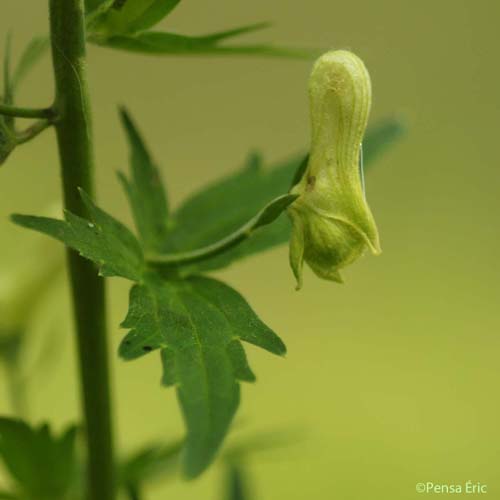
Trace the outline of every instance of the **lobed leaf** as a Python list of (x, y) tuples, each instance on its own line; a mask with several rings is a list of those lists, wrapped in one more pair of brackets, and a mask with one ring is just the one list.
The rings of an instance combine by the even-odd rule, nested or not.
[(286, 349), (279, 337), (260, 321), (241, 295), (220, 281), (202, 277), (194, 277), (181, 281), (164, 281), (156, 275), (151, 275), (142, 284), (134, 286), (131, 291), (129, 312), (122, 326), (131, 330), (121, 342), (120, 355), (125, 359), (133, 359), (160, 348), (164, 367), (163, 384), (176, 386), (187, 429), (184, 458), (184, 468), (188, 477), (196, 477), (211, 463), (229, 427), (239, 403), (239, 380), (251, 381), (255, 379), (249, 367), (240, 340), (245, 341), (282, 356)]
[(81, 195), (91, 218), (91, 222), (66, 211), (66, 221), (43, 217), (14, 214), (11, 219), (18, 225), (49, 235), (62, 242), (85, 257), (98, 265), (102, 276), (119, 276), (138, 282), (142, 276), (144, 268), (144, 260), (141, 247), (134, 235), (124, 225), (102, 210), (97, 207), (82, 190)]
[(75, 452), (76, 426), (69, 427), (60, 437), (53, 436), (47, 424), (39, 427), (31, 427), (23, 421), (0, 417), (0, 455), (8, 471), (17, 484), (23, 498), (36, 498), (46, 500), (56, 500), (65, 498), (72, 481), (76, 463)]
[(160, 251), (168, 233), (168, 205), (167, 198), (158, 169), (154, 164), (148, 151), (135, 125), (126, 110), (122, 108), (121, 113), (122, 122), (126, 132), (130, 150), (130, 181), (123, 175), (119, 175), (129, 200), (131, 206), (136, 227), (145, 250), (150, 251)]

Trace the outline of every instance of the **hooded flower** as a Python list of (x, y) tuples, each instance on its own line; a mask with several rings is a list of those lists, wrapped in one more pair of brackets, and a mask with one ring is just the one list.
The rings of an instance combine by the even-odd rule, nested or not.
[(293, 228), (290, 243), (290, 263), (297, 281), (297, 289), (302, 286), (302, 270), (304, 260), (320, 278), (341, 282), (340, 269), (353, 262), (368, 249), (374, 254), (380, 254), (379, 236), (375, 222), (365, 198), (360, 161), (360, 149), (367, 122), (371, 104), (371, 85), (369, 75), (362, 61), (351, 52), (340, 50), (326, 53), (317, 60), (313, 68), (309, 83), (312, 135), (309, 161), (301, 179), (290, 192), (300, 196), (288, 209)]

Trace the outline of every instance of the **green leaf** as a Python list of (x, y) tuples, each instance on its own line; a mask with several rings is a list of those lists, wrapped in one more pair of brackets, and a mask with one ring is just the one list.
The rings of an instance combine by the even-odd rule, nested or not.
[(164, 372), (163, 382), (167, 385), (176, 385), (187, 428), (187, 435), (184, 457), (184, 469), (188, 477), (196, 477), (209, 465), (227, 432), (239, 402), (239, 380), (253, 380), (254, 376), (249, 368), (240, 341), (246, 341), (278, 355), (285, 354), (285, 346), (276, 334), (260, 321), (241, 295), (220, 281), (202, 277), (194, 277), (181, 281), (164, 281), (156, 275), (151, 275), (142, 284), (134, 286), (131, 291), (129, 312), (122, 326), (131, 329), (120, 345), (120, 355), (125, 359), (134, 359), (156, 349), (161, 349)]
[(191, 55), (250, 55), (301, 58), (308, 59), (315, 56), (317, 51), (284, 48), (267, 45), (226, 45), (218, 43), (238, 35), (259, 29), (266, 25), (262, 24), (252, 25), (202, 36), (188, 36), (164, 32), (148, 31), (142, 31), (135, 34), (128, 34), (114, 35), (107, 37), (93, 37), (89, 40), (100, 45), (122, 50), (154, 55), (172, 55), (176, 54)]
[(163, 243), (167, 237), (168, 207), (167, 198), (158, 169), (156, 168), (146, 147), (138, 131), (126, 110), (122, 109), (121, 115), (122, 122), (126, 132), (130, 148), (130, 163), (131, 177), (129, 181), (124, 175), (119, 176), (128, 196), (137, 229), (145, 250), (152, 251), (160, 251)]
[(15, 89), (20, 85), (34, 65), (38, 62), (45, 53), (49, 47), (49, 39), (46, 37), (34, 37), (29, 43), (22, 54), (12, 77), (12, 88)]
[(98, 265), (102, 276), (120, 276), (135, 281), (140, 281), (144, 268), (144, 261), (141, 247), (133, 234), (122, 224), (105, 212), (97, 207), (84, 192), (80, 191), (83, 200), (90, 215), (92, 222), (77, 216), (69, 212), (65, 213), (66, 221), (43, 217), (14, 214), (11, 219), (20, 226), (46, 234), (64, 243)]
[[(282, 163), (270, 168), (264, 168), (262, 159), (257, 154), (252, 154), (243, 168), (237, 172), (219, 180), (188, 198), (172, 215), (172, 230), (162, 252), (168, 253), (189, 251), (212, 244), (225, 236), (235, 231), (263, 206), (275, 197), (289, 190), (292, 179), (300, 174), (300, 169), (304, 167), (304, 154), (297, 155)], [(284, 213), (279, 219), (272, 224), (260, 230), (238, 246), (223, 254), (193, 265), (190, 271), (195, 272), (212, 270), (222, 268), (237, 260), (288, 242), (290, 235), (290, 224)], [(371, 167), (376, 159), (401, 137), (402, 127), (398, 120), (388, 119), (368, 129), (364, 142), (365, 171)]]
[(121, 485), (127, 489), (131, 486), (136, 487), (146, 483), (149, 484), (155, 480), (164, 478), (173, 472), (178, 462), (181, 449), (183, 445), (183, 440), (177, 440), (169, 444), (163, 445), (153, 445), (147, 446), (129, 456), (125, 461), (121, 464), (118, 477)]
[(180, 3), (180, 0), (120, 0), (112, 3), (111, 8), (101, 9), (102, 13), (91, 26), (91, 29), (98, 38), (107, 37), (118, 35), (129, 35), (152, 27), (168, 16), (173, 9)]
[(0, 418), (0, 454), (10, 475), (17, 483), (24, 497), (48, 500), (55, 500), (64, 498), (71, 484), (75, 470), (75, 449), (76, 427), (72, 426), (59, 437), (53, 436), (48, 426), (30, 427), (23, 421), (6, 418)]
[[(262, 160), (258, 155), (252, 154), (247, 161), (243, 169), (203, 189), (186, 200), (175, 212), (172, 217), (172, 224), (173, 228), (165, 245), (164, 252), (185, 252), (206, 246), (218, 241), (237, 230), (257, 213), (264, 206), (271, 200), (288, 191), (291, 177), (302, 155), (292, 159), (273, 169), (263, 169)], [(263, 240), (259, 236), (265, 233), (273, 235), (273, 228), (280, 223), (276, 221), (267, 228), (263, 228), (249, 240), (258, 242)], [(248, 243), (246, 242), (236, 248), (236, 252)], [(224, 254), (223, 259), (227, 259), (229, 254)], [(202, 263), (204, 269), (207, 263)]]

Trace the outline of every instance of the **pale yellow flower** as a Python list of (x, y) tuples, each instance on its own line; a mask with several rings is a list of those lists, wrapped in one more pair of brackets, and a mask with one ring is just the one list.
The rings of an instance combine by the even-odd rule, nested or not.
[(373, 216), (366, 201), (359, 164), (360, 147), (365, 131), (371, 104), (371, 86), (369, 74), (361, 59), (349, 51), (340, 50), (326, 53), (317, 60), (312, 71), (309, 86), (312, 134), (309, 162), (302, 178), (292, 189), (291, 193), (299, 195), (298, 199), (287, 209), (293, 226), (290, 244), (290, 263), (300, 289), (302, 282), (302, 271), (304, 259), (319, 277), (334, 281), (343, 282), (339, 270), (357, 259), (368, 249), (374, 254), (381, 253), (378, 232)]

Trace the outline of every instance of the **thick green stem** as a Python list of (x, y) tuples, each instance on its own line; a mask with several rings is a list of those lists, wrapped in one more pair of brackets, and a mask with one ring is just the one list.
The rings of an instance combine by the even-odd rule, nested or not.
[[(113, 500), (115, 496), (109, 374), (105, 314), (105, 292), (103, 279), (98, 276), (94, 265), (78, 256), (74, 251), (68, 251), (68, 262), (72, 287), (75, 320), (77, 336), (88, 454), (88, 484), (87, 499), (92, 500)], [(86, 79), (85, 48), (84, 0), (49, 0), (52, 51), (56, 86), (55, 110), (58, 116), (56, 127), (62, 174), (65, 207), (75, 214), (89, 217), (80, 198), (77, 188), (81, 187), (92, 196), (94, 191), (92, 136), (90, 110)]]

